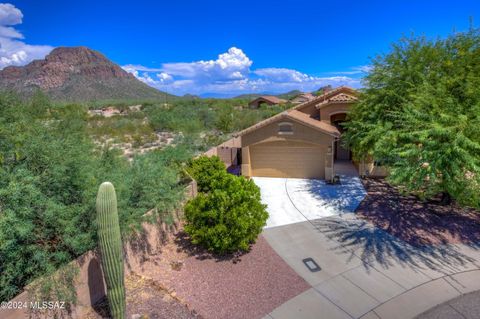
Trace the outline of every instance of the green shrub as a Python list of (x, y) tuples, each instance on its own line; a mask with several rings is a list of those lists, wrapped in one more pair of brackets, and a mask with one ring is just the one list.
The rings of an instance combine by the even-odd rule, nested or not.
[(198, 189), (201, 192), (208, 192), (215, 188), (215, 185), (221, 177), (222, 175), (226, 174), (226, 169), (225, 165), (218, 156), (214, 156), (210, 157), (206, 156), (200, 156), (190, 162), (188, 169), (189, 174), (197, 181)]
[(194, 143), (178, 145), (136, 156), (130, 163), (119, 150), (106, 149), (102, 152), (96, 149), (90, 137), (89, 120), (83, 107), (76, 105), (61, 105), (48, 107), (47, 111), (30, 109), (38, 106), (38, 101), (25, 102), (11, 94), (0, 94), (0, 300), (10, 300), (34, 279), (53, 272), (85, 252), (95, 247), (97, 240), (95, 222), (95, 207), (92, 200), (95, 196), (100, 181), (108, 180), (114, 183), (118, 197), (119, 220), (122, 236), (128, 237), (145, 220), (144, 213), (153, 208), (162, 216), (175, 210), (182, 200), (184, 193), (179, 174), (183, 169), (182, 165), (191, 157), (189, 149)]
[(208, 194), (200, 193), (197, 197), (186, 204), (185, 211), (186, 224), (185, 230), (195, 244), (199, 244), (211, 251), (218, 253), (234, 252), (240, 250), (245, 251), (249, 249), (250, 244), (254, 243), (266, 222), (268, 215), (266, 208), (260, 201), (260, 191), (253, 181), (225, 173), (217, 175), (217, 181), (214, 188)]

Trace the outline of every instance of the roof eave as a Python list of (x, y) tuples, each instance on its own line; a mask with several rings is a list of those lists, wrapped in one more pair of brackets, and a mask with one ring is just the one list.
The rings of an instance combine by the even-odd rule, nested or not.
[(350, 104), (358, 102), (358, 100), (350, 100), (348, 101), (325, 101), (316, 105), (315, 106), (316, 109), (320, 109), (329, 105), (336, 104)]

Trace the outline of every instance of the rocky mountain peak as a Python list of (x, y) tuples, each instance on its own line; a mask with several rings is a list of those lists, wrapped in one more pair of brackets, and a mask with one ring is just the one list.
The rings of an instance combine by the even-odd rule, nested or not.
[(100, 52), (82, 46), (80, 47), (59, 47), (54, 49), (42, 60), (36, 60), (24, 66), (9, 66), (0, 71), (0, 88), (9, 89), (28, 94), (39, 88), (53, 97), (69, 100), (85, 100), (106, 98), (106, 99), (160, 96), (162, 92), (148, 86), (110, 60)]

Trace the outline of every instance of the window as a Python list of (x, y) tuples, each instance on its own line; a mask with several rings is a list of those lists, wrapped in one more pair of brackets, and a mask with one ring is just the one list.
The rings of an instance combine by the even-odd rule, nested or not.
[(279, 135), (289, 135), (293, 134), (293, 124), (289, 122), (283, 122), (278, 124), (279, 127), (278, 132)]

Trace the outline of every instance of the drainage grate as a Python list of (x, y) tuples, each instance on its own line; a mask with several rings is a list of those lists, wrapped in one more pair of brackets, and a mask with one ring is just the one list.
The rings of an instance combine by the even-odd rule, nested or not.
[(320, 266), (312, 259), (314, 258), (305, 258), (307, 259), (303, 259), (302, 261), (311, 272), (317, 272), (321, 270)]

